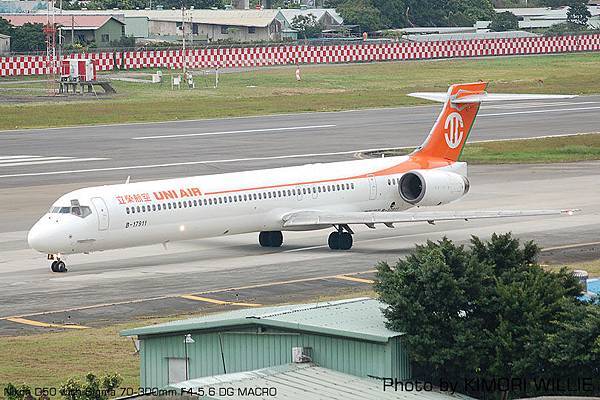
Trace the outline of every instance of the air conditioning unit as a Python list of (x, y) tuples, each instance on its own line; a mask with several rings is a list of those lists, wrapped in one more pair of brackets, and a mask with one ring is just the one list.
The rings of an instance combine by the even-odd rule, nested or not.
[(312, 362), (312, 356), (311, 358), (312, 348), (308, 347), (293, 347), (292, 350), (292, 359), (293, 363), (305, 363)]

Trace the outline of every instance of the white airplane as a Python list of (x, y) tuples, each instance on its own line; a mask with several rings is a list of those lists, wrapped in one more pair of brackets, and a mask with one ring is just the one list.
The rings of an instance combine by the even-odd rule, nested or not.
[(412, 207), (437, 206), (458, 200), (470, 191), (466, 163), (458, 161), (482, 102), (571, 98), (575, 96), (487, 94), (485, 82), (452, 85), (446, 93), (412, 93), (411, 96), (443, 102), (443, 109), (425, 142), (408, 156), (379, 158), (222, 174), (83, 188), (63, 195), (31, 229), (28, 235), (28, 243), (34, 249), (48, 255), (53, 272), (65, 272), (64, 255), (157, 244), (183, 240), (259, 232), (259, 244), (264, 247), (280, 247), (283, 242), (282, 231), (301, 231), (334, 228), (327, 241), (331, 250), (349, 250), (353, 242), (351, 225), (363, 224), (371, 228), (380, 223), (391, 228), (398, 223), (548, 215), (570, 214), (572, 210), (532, 210), (445, 212), (406, 212)]

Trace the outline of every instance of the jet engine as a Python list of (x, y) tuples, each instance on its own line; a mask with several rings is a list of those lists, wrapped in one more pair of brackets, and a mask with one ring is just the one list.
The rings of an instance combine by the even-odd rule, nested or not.
[(449, 203), (457, 200), (464, 196), (469, 191), (470, 185), (467, 178), (457, 173), (439, 170), (414, 170), (404, 174), (401, 178), (398, 187), (399, 193), (403, 200), (408, 203), (417, 206), (436, 206)]

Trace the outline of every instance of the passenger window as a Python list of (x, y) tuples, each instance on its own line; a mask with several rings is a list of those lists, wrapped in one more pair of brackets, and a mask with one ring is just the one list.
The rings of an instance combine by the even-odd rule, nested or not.
[(222, 204), (222, 198), (220, 197), (218, 198), (219, 204)]
[(139, 206), (135, 207), (137, 208), (137, 212), (140, 213), (141, 211), (141, 207)]
[(270, 191), (268, 194), (268, 198), (272, 198), (272, 195)]
[(351, 188), (354, 189), (355, 185), (354, 187), (354, 183), (351, 183)]
[(278, 197), (282, 197), (282, 192), (280, 191), (278, 191)]
[(257, 195), (255, 192), (253, 195), (253, 199), (256, 200), (257, 200)]
[(259, 193), (258, 196), (259, 199), (262, 199), (262, 193)]
[(158, 204), (157, 207), (157, 208), (160, 212), (161, 208), (161, 204)]

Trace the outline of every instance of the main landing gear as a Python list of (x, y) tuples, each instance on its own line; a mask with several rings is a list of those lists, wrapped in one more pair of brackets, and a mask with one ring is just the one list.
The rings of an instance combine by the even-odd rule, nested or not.
[(259, 237), (259, 242), (262, 247), (281, 247), (283, 240), (283, 235), (281, 231), (263, 231), (265, 232), (260, 232)]
[(333, 232), (329, 235), (328, 242), (329, 248), (332, 250), (348, 250), (352, 248), (353, 242), (352, 234), (354, 233), (348, 225), (340, 225), (336, 227), (337, 230)]
[(68, 271), (66, 267), (66, 265), (64, 261), (54, 255), (48, 255), (48, 259), (50, 260), (54, 260), (51, 265), (51, 268), (52, 272), (63, 273)]

